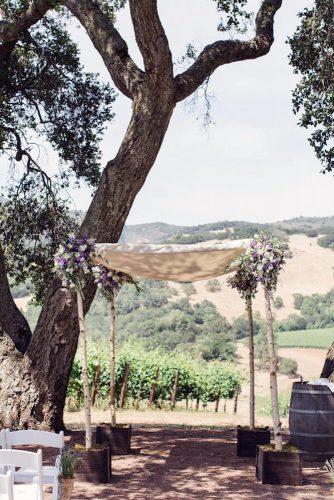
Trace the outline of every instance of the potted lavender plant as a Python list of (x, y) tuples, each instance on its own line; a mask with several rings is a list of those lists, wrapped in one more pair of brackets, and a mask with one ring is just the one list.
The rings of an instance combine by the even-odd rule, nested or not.
[(115, 298), (122, 286), (126, 283), (134, 284), (139, 292), (139, 287), (133, 278), (129, 275), (125, 273), (108, 269), (102, 266), (96, 266), (93, 270), (100, 294), (110, 303), (110, 349), (109, 353), (110, 361), (110, 424), (102, 424), (96, 427), (96, 442), (100, 443), (109, 442), (112, 455), (124, 455), (130, 453), (132, 428), (131, 425), (121, 424), (117, 424), (116, 419), (116, 358), (115, 354), (116, 348), (116, 317)]
[(64, 449), (61, 454), (60, 461), (60, 467), (61, 473), (59, 477), (59, 496), (58, 494), (60, 500), (69, 500), (71, 499), (74, 483), (74, 475), (75, 471), (79, 465), (82, 461), (82, 458), (78, 454), (71, 450)]
[(109, 446), (93, 446), (91, 418), (91, 400), (88, 376), (87, 347), (87, 337), (86, 332), (83, 299), (83, 289), (88, 280), (92, 275), (91, 259), (95, 249), (95, 241), (85, 236), (78, 238), (74, 235), (70, 235), (67, 242), (62, 245), (55, 256), (55, 269), (62, 280), (62, 285), (71, 293), (76, 292), (77, 305), (78, 309), (78, 320), (80, 331), (80, 352), (82, 364), (82, 378), (84, 397), (85, 421), (85, 446), (77, 446), (76, 449), (80, 455), (82, 460), (82, 466), (79, 475), (81, 479), (91, 482), (104, 483), (110, 481), (111, 471), (111, 463)]
[(228, 280), (228, 285), (237, 290), (244, 301), (248, 321), (249, 339), (249, 426), (237, 426), (237, 455), (245, 457), (255, 457), (257, 445), (270, 443), (270, 431), (268, 427), (255, 427), (255, 374), (254, 351), (254, 336), (253, 313), (252, 302), (257, 292), (258, 282), (253, 271), (253, 265), (254, 251), (251, 244), (237, 262), (238, 266), (236, 272)]

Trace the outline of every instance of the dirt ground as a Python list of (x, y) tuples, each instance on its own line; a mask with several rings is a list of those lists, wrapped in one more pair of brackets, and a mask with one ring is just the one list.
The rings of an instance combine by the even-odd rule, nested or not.
[(334, 490), (325, 471), (319, 466), (305, 467), (303, 471), (304, 484), (300, 487), (262, 485), (256, 480), (254, 470), (254, 459), (236, 457), (236, 438), (234, 429), (211, 430), (197, 429), (174, 429), (137, 427), (133, 430), (132, 455), (113, 457), (112, 464), (112, 480), (110, 484), (100, 485), (92, 485), (76, 482), (74, 491), (73, 500), (114, 498), (131, 500), (160, 499), (227, 499), (238, 500), (243, 498), (268, 500), (281, 499), (310, 499), (333, 498)]

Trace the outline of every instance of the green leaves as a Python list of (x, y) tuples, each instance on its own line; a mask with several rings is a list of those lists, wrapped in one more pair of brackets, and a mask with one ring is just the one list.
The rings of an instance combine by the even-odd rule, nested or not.
[(332, 0), (315, 0), (314, 8), (305, 8), (299, 15), (300, 23), (294, 35), (287, 40), (291, 47), (290, 61), (295, 73), (301, 77), (300, 81), (293, 92), (293, 111), (300, 116), (299, 126), (311, 130), (309, 141), (322, 165), (322, 172), (332, 171), (334, 167), (334, 146), (333, 142), (334, 136), (334, 82), (333, 78), (334, 70), (334, 34), (333, 30), (334, 16), (334, 5)]
[[(152, 384), (156, 383), (156, 387), (154, 403), (158, 406), (171, 400), (176, 371), (179, 372), (177, 398), (178, 402), (185, 399), (194, 400), (198, 399), (205, 403), (216, 401), (216, 399), (232, 399), (241, 386), (242, 377), (235, 367), (228, 363), (205, 363), (185, 354), (165, 354), (159, 349), (147, 352), (139, 345), (133, 345), (129, 344), (121, 350), (116, 362), (116, 395), (119, 400), (126, 364), (130, 364), (130, 370), (128, 382), (128, 400), (134, 404), (148, 400)], [(98, 397), (101, 402), (108, 398), (109, 388), (109, 364), (107, 351), (91, 347), (89, 354), (89, 378), (92, 386), (96, 370), (96, 365), (100, 364), (100, 373), (98, 385)], [(68, 396), (75, 398), (79, 406), (83, 400), (83, 392), (81, 384), (81, 368), (79, 360), (76, 360), (73, 366), (68, 392)]]
[(251, 12), (247, 11), (246, 7), (247, 7), (248, 0), (214, 0), (217, 4), (217, 9), (221, 14), (221, 19), (218, 28), (219, 31), (226, 32), (234, 31), (237, 33), (246, 33), (248, 25), (252, 19), (253, 16)]

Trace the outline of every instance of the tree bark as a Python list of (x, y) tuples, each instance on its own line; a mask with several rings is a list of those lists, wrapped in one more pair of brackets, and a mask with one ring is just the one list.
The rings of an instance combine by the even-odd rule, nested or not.
[(84, 394), (85, 423), (85, 444), (88, 451), (92, 446), (92, 438), (91, 415), (91, 398), (89, 385), (88, 370), (87, 342), (86, 333), (82, 293), (83, 292), (79, 291), (77, 293), (78, 317), (79, 326), (80, 332), (81, 348), (82, 368), (82, 378)]
[(111, 298), (110, 305), (110, 366), (110, 403), (111, 425), (112, 427), (116, 427), (116, 364), (115, 351), (116, 329), (116, 324), (115, 317), (116, 317), (114, 296)]
[(0, 328), (10, 337), (18, 351), (23, 354), (26, 350), (31, 339), (31, 331), (28, 322), (16, 305), (11, 293), (8, 281), (6, 270), (5, 260), (2, 249), (0, 244), (0, 294), (2, 306), (0, 309)]
[(96, 401), (96, 397), (97, 395), (99, 382), (101, 365), (100, 366), (100, 362), (96, 367), (94, 377), (93, 386), (91, 392), (91, 403), (93, 407)]
[(255, 381), (254, 358), (254, 328), (253, 321), (252, 304), (252, 300), (250, 297), (246, 302), (246, 307), (248, 319), (249, 335), (249, 377), (250, 381), (249, 394), (249, 421), (250, 429), (253, 430), (255, 426)]
[(273, 319), (272, 315), (270, 294), (268, 290), (264, 288), (265, 301), (268, 342), (268, 346), (270, 361), (270, 384), (271, 396), (272, 414), (274, 429), (274, 433), (275, 449), (279, 451), (282, 450), (282, 434), (279, 410), (278, 390), (277, 379), (277, 364), (278, 362), (275, 348), (275, 344), (273, 328)]

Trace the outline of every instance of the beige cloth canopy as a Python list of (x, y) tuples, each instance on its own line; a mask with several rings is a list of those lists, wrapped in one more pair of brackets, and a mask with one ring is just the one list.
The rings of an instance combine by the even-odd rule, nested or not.
[(209, 279), (225, 274), (233, 261), (243, 253), (245, 249), (240, 242), (227, 242), (208, 245), (201, 244), (191, 245), (157, 244), (97, 244), (93, 263), (133, 275), (151, 279), (181, 282)]

